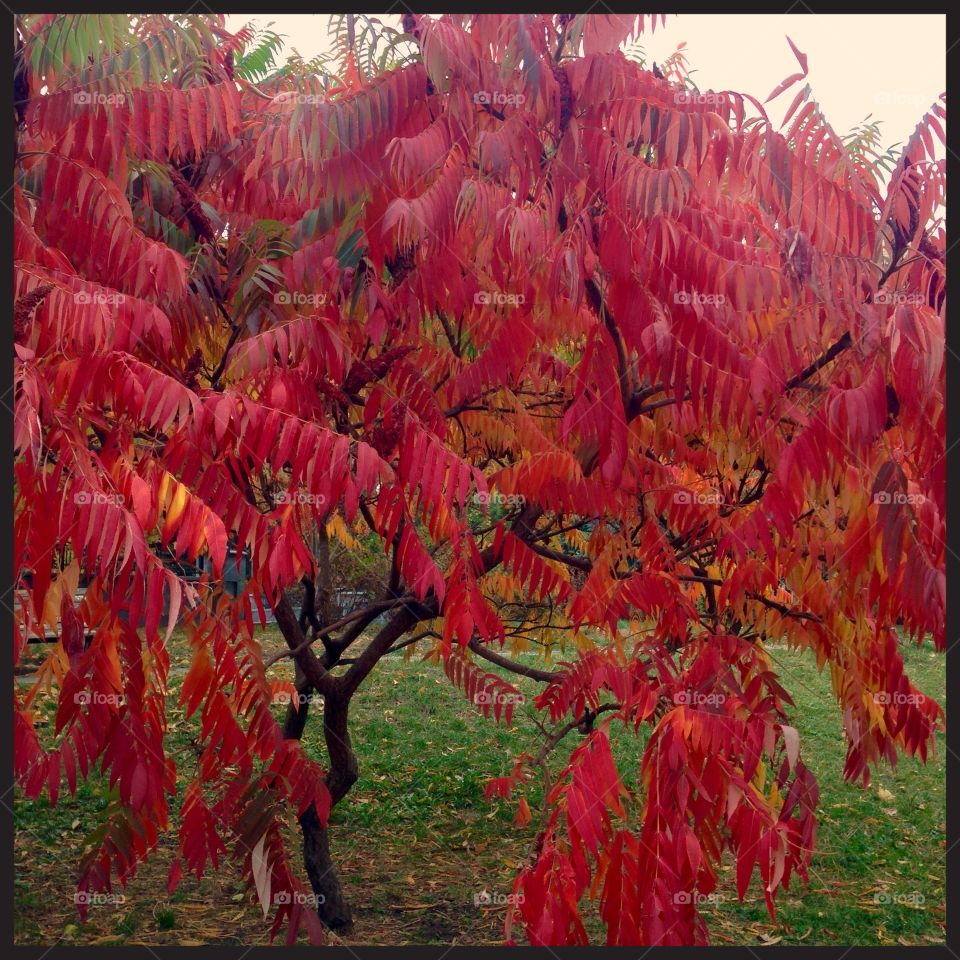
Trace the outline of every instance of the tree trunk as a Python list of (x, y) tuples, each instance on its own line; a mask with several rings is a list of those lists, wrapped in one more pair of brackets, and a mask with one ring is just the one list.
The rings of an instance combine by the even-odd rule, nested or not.
[[(311, 805), (299, 819), (303, 838), (304, 863), (316, 901), (316, 911), (320, 920), (328, 929), (342, 934), (349, 933), (353, 924), (352, 912), (344, 894), (330, 851), (328, 826), (322, 824), (315, 808)], [(349, 700), (337, 697), (324, 699), (324, 729), (330, 765), (326, 780), (331, 796), (331, 810), (346, 794), (358, 777), (357, 761), (351, 746), (347, 720)], [(308, 715), (310, 684), (297, 668), (296, 687), (300, 697), (289, 706), (284, 727), (284, 738), (299, 740), (302, 736)]]
[(353, 924), (351, 909), (343, 893), (339, 878), (330, 854), (328, 828), (322, 825), (312, 805), (300, 818), (303, 840), (304, 863), (316, 900), (316, 911), (321, 921), (328, 929), (341, 934), (349, 933)]

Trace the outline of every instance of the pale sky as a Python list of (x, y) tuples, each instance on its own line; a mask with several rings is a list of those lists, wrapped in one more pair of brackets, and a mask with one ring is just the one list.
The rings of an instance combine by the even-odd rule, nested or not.
[[(762, 102), (782, 80), (800, 68), (785, 38), (787, 34), (809, 61), (808, 81), (829, 122), (843, 135), (869, 114), (882, 122), (881, 130), (885, 146), (904, 141), (926, 110), (945, 89), (945, 15), (916, 14), (815, 14), (683, 14), (668, 17), (667, 25), (639, 39), (649, 59), (662, 62), (683, 40), (693, 79), (701, 90), (729, 90), (750, 93)], [(232, 15), (227, 15), (227, 28), (235, 29), (252, 20), (261, 27), (272, 21), (277, 32), (287, 36), (289, 45), (308, 58), (331, 49), (327, 35), (328, 15), (319, 14)], [(798, 84), (766, 108), (777, 126), (799, 88)], [(399, 17), (376, 15), (393, 26), (399, 26)]]

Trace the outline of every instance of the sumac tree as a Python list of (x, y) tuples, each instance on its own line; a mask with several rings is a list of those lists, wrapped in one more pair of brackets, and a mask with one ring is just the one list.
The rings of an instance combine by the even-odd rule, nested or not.
[[(715, 887), (721, 857), (733, 857), (739, 894), (758, 881), (772, 915), (777, 892), (805, 874), (816, 836), (817, 783), (805, 763), (768, 641), (806, 650), (829, 670), (847, 743), (846, 778), (867, 782), (872, 765), (930, 751), (943, 714), (904, 674), (901, 643), (944, 640), (944, 227), (943, 101), (932, 105), (885, 177), (879, 159), (833, 132), (802, 82), (807, 62), (768, 98), (794, 97), (779, 123), (754, 96), (696, 91), (677, 58), (664, 73), (625, 56), (620, 45), (658, 22), (649, 16), (555, 15), (404, 16), (402, 34), (346, 18), (337, 76), (307, 63), (273, 69), (274, 39), (226, 31), (222, 16), (28, 16), (17, 17), (15, 220), (16, 657), (47, 630), (58, 638), (32, 682), (15, 688), (16, 777), (26, 796), (56, 799), (98, 769), (115, 790), (78, 872), (81, 892), (127, 882), (175, 819), (180, 849), (169, 881), (235, 864), (278, 931), (348, 929), (351, 917), (332, 862), (326, 818), (359, 776), (348, 723), (351, 701), (384, 656), (416, 644), (493, 719), (509, 723), (513, 673), (543, 684), (535, 703), (544, 735), (487, 794), (516, 800), (521, 823), (532, 818), (526, 790), (547, 771), (545, 806), (505, 935), (543, 945), (585, 942), (584, 911), (597, 909), (611, 944), (702, 943), (708, 935), (696, 902)], [(347, 536), (376, 538), (378, 595), (344, 617), (333, 603), (331, 545)], [(181, 618), (194, 652), (179, 700), (201, 728), (196, 762), (180, 763), (168, 753), (168, 637)], [(298, 696), (278, 721), (267, 666), (292, 659)], [(292, 816), (303, 828), (306, 878), (324, 899), (318, 914), (303, 905), (307, 886), (283, 836)], [(222, 586), (226, 558), (246, 554), (253, 574), (237, 598)], [(617, 769), (613, 737), (647, 738), (639, 770)], [(287, 648), (262, 648), (262, 596), (271, 604)], [(320, 765), (299, 747), (307, 723), (323, 724), (327, 755)], [(35, 724), (36, 696), (47, 688), (58, 696), (55, 724)], [(204, 557), (207, 574), (189, 581), (172, 562)], [(554, 651), (551, 668), (516, 656), (536, 644)]]

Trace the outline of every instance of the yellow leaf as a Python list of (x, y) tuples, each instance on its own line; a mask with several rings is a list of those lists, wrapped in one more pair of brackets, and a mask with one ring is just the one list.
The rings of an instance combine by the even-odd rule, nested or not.
[(178, 521), (184, 510), (186, 505), (188, 492), (185, 485), (177, 483), (175, 491), (170, 504), (167, 510), (166, 519), (166, 525), (173, 526)]

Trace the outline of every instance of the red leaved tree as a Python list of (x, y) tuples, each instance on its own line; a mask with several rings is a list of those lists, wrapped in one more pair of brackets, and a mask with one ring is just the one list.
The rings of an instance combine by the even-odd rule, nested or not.
[[(677, 56), (665, 72), (624, 56), (620, 45), (658, 22), (649, 16), (492, 15), (403, 18), (403, 34), (346, 16), (337, 76), (308, 63), (272, 69), (270, 40), (225, 30), (222, 16), (17, 16), (15, 241), (16, 659), (45, 632), (57, 637), (33, 682), (15, 687), (16, 778), (27, 797), (56, 797), (98, 771), (115, 790), (80, 867), (79, 891), (103, 891), (130, 878), (174, 821), (180, 848), (170, 879), (234, 865), (287, 938), (350, 927), (350, 913), (331, 861), (326, 817), (359, 776), (348, 721), (351, 701), (384, 656), (416, 643), (488, 714), (509, 723), (517, 673), (543, 685), (535, 702), (544, 735), (487, 794), (517, 798), (520, 822), (532, 819), (526, 792), (548, 775), (542, 820), (506, 931), (536, 944), (585, 943), (584, 911), (597, 909), (611, 944), (698, 944), (708, 937), (696, 903), (715, 888), (720, 858), (733, 857), (740, 896), (757, 875), (772, 915), (777, 892), (808, 869), (818, 798), (766, 643), (783, 641), (828, 665), (847, 743), (846, 778), (860, 781), (902, 752), (926, 758), (943, 714), (905, 675), (900, 644), (929, 637), (944, 648), (944, 356), (943, 101), (930, 108), (885, 178), (878, 158), (835, 134), (804, 87), (778, 124), (752, 96), (697, 91)], [(331, 549), (352, 532), (376, 538), (384, 559), (377, 592), (345, 615), (337, 604)], [(178, 764), (168, 752), (168, 638), (180, 619), (194, 651), (179, 700), (201, 728), (196, 763)], [(323, 697), (324, 763), (300, 749), (313, 693)], [(284, 721), (270, 711), (279, 690), (266, 668), (292, 659), (296, 691)], [(613, 762), (613, 737), (647, 738), (638, 779)], [(290, 816), (298, 817), (317, 913), (283, 835)], [(532, 666), (517, 650), (567, 641), (560, 666)], [(265, 596), (287, 645), (282, 652), (261, 646)], [(51, 688), (58, 699), (53, 728), (34, 722), (38, 694)], [(237, 596), (226, 588), (225, 567), (243, 557), (251, 569)], [(801, 68), (768, 101), (806, 77), (806, 58), (794, 49)]]

